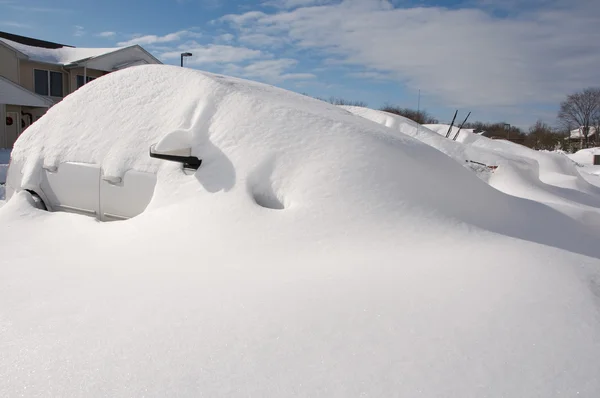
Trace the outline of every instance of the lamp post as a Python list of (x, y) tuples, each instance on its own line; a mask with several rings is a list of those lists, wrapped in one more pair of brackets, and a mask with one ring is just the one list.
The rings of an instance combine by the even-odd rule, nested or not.
[(507, 136), (508, 141), (510, 141), (510, 135), (511, 125), (507, 123), (506, 124), (505, 122), (504, 127), (508, 134), (508, 138)]
[(186, 53), (181, 53), (181, 67), (183, 67), (183, 63), (184, 57), (188, 57), (192, 56), (192, 53), (188, 52), (184, 52)]

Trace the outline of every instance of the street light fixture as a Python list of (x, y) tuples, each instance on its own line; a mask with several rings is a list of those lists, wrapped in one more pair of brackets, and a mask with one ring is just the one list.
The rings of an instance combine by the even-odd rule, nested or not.
[(184, 52), (186, 53), (181, 53), (181, 67), (183, 67), (183, 63), (184, 57), (191, 57), (192, 55), (192, 53), (188, 52)]

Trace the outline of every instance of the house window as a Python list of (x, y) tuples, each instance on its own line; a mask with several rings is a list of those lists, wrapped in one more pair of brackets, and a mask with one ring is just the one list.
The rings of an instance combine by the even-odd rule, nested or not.
[(34, 69), (34, 90), (37, 94), (46, 96), (61, 97), (63, 96), (63, 74), (59, 72), (50, 71), (46, 70)]
[(48, 71), (42, 70), (34, 69), (34, 82), (35, 92), (40, 95), (49, 96), (49, 80)]
[[(77, 88), (79, 88), (83, 86), (84, 84), (84, 76), (82, 75), (77, 75)], [(88, 83), (96, 79), (95, 77), (86, 76), (86, 83)]]
[(54, 97), (62, 97), (63, 95), (63, 74), (59, 72), (52, 72), (51, 70), (50, 75), (50, 95)]

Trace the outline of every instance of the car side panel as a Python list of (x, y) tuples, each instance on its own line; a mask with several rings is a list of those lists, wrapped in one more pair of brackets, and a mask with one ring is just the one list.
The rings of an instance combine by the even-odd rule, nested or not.
[(57, 168), (44, 168), (40, 186), (47, 201), (46, 205), (52, 210), (57, 211), (63, 211), (77, 213), (97, 217), (99, 213), (99, 201), (100, 195), (99, 190), (100, 172), (100, 167), (94, 164), (67, 162), (61, 163)]
[(100, 220), (105, 221), (109, 221), (125, 219), (137, 216), (145, 210), (152, 198), (156, 182), (156, 175), (152, 173), (141, 172), (134, 170), (128, 170), (122, 178), (106, 176), (102, 175), (100, 183)]

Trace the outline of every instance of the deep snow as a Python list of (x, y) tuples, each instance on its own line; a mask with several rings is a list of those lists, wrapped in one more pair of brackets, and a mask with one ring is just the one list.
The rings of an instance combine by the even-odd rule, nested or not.
[[(133, 168), (158, 172), (158, 185), (148, 211), (130, 221), (103, 223), (77, 215), (36, 211), (19, 193), (0, 209), (0, 226), (4, 254), (0, 263), (0, 396), (122, 396), (417, 396), (430, 397), (597, 396), (600, 386), (600, 249), (596, 229), (539, 202), (502, 193), (462, 163), (461, 157), (484, 156), (482, 162), (505, 161), (498, 169), (525, 157), (514, 151), (456, 142), (445, 144), (430, 130), (393, 129), (326, 103), (261, 84), (169, 66), (145, 66), (126, 69), (95, 80), (57, 104), (19, 138), (12, 155), (29, 180), (37, 178), (41, 165), (55, 165), (65, 160), (98, 162), (112, 176)], [(192, 145), (192, 153), (205, 160), (195, 175), (184, 175), (175, 164), (148, 158), (148, 147), (172, 132)], [(527, 156), (522, 174), (500, 174), (519, 185), (532, 162)]]

